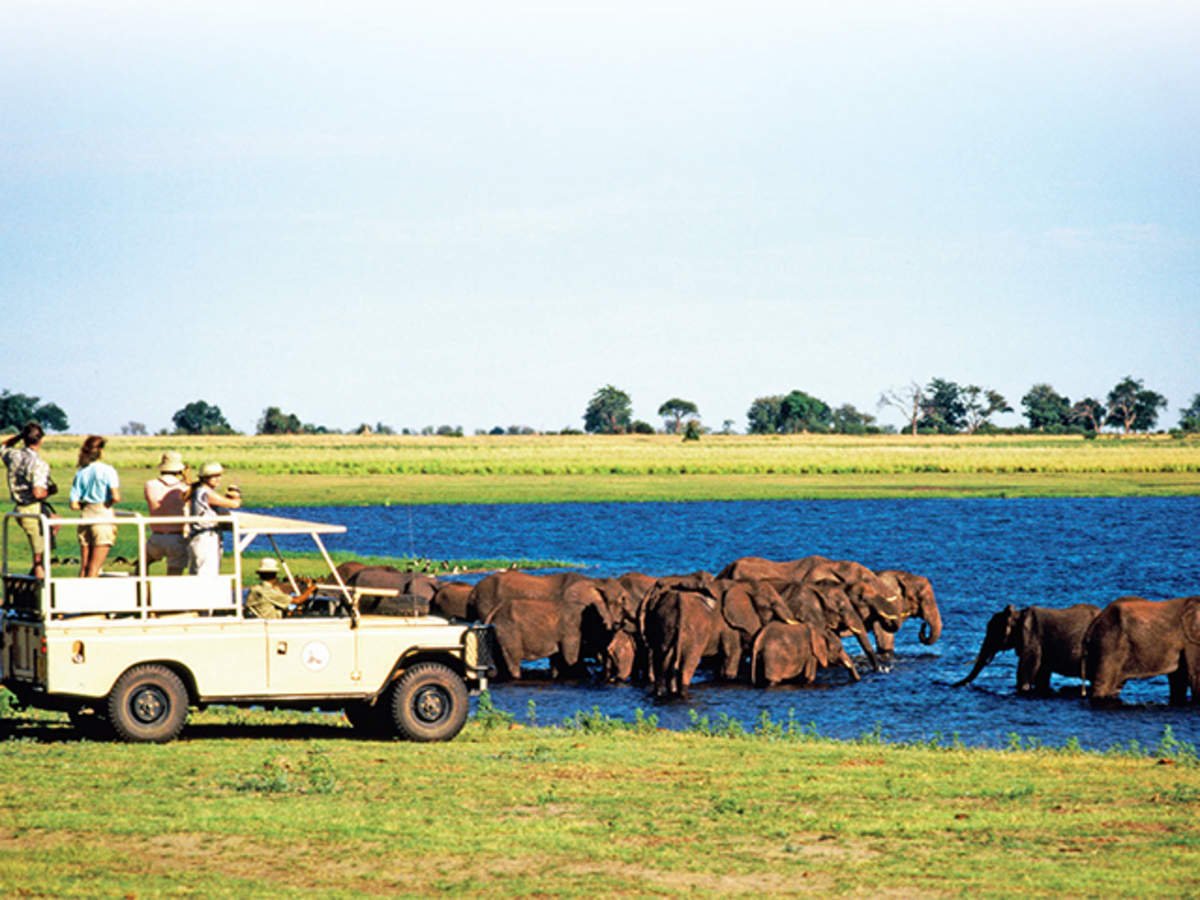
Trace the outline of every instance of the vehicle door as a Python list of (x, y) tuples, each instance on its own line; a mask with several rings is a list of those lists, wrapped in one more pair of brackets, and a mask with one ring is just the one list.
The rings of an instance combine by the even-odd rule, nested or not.
[(312, 696), (359, 693), (363, 690), (358, 658), (358, 633), (349, 617), (299, 616), (266, 620), (268, 691), (273, 696)]

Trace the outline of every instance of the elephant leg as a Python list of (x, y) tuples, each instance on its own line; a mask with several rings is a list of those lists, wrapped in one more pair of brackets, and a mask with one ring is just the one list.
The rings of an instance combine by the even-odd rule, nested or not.
[[(1041, 645), (1036, 645), (1023, 648), (1019, 658), (1017, 676), (1017, 692), (1023, 694), (1036, 693), (1040, 692), (1038, 682), (1041, 676)], [(1046, 673), (1047, 689), (1049, 678), (1049, 669)]]
[(1174, 706), (1183, 706), (1187, 704), (1190, 677), (1185, 661), (1181, 658), (1179, 667), (1168, 674), (1169, 688), (1169, 705)]
[(520, 680), (521, 676), (520, 664), (522, 656), (519, 632), (508, 626), (497, 624), (495, 628), (495, 637), (506, 674), (509, 679)]
[(889, 659), (894, 656), (895, 633), (886, 631), (877, 621), (872, 627), (873, 634), (877, 651), (881, 658)]
[(722, 660), (721, 674), (724, 679), (730, 681), (737, 680), (739, 674), (742, 656), (742, 643), (740, 637), (737, 633), (730, 632), (722, 635), (719, 642), (721, 650)]
[(853, 631), (854, 635), (872, 667), (873, 671), (881, 671), (881, 666), (878, 658), (871, 646), (865, 631)]

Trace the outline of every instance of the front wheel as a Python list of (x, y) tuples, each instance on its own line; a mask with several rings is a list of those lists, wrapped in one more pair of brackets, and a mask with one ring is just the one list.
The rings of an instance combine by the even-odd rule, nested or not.
[(467, 718), (469, 706), (468, 693), (464, 680), (452, 669), (442, 663), (421, 663), (409, 668), (393, 687), (391, 707), (393, 721), (400, 736), (409, 740), (423, 742), (450, 741), (460, 732)]
[(179, 676), (165, 666), (147, 663), (128, 670), (118, 679), (108, 698), (107, 719), (119, 739), (129, 742), (167, 742), (178, 736), (186, 720), (188, 697), (186, 689)]

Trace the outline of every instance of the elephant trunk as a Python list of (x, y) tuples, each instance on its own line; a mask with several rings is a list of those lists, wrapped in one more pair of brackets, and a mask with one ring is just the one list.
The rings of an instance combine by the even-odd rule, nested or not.
[(995, 655), (996, 651), (985, 646), (980, 651), (972, 669), (968, 675), (951, 686), (958, 687), (963, 686), (973, 681), (986, 666), (991, 662)]
[(936, 604), (931, 603), (922, 610), (923, 621), (920, 628), (919, 637), (922, 644), (929, 645), (938, 641), (942, 632), (942, 622)]

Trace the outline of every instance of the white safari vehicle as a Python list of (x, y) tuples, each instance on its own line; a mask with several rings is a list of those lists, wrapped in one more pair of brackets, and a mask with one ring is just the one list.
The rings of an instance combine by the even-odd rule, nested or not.
[[(143, 551), (130, 572), (107, 572), (96, 578), (64, 577), (47, 564), (44, 579), (10, 571), (9, 541), (26, 541), (13, 512), (3, 520), (3, 614), (0, 618), (0, 681), (26, 707), (65, 711), (77, 727), (93, 735), (110, 734), (127, 741), (166, 742), (178, 736), (190, 708), (218, 704), (280, 708), (343, 710), (356, 728), (379, 736), (390, 734), (417, 741), (449, 741), (461, 730), (468, 713), (468, 690), (485, 688), (490, 659), (488, 629), (429, 615), (410, 597), (379, 604), (397, 615), (360, 614), (358, 593), (347, 588), (332, 562), (320, 536), (345, 532), (345, 527), (235, 511), (225, 520), (232, 539), (233, 574), (199, 576), (162, 574), (165, 561), (155, 564), (158, 574), (148, 574)], [(282, 619), (257, 619), (243, 609), (243, 574), (255, 583), (253, 556), (282, 556), (277, 537), (309, 536), (330, 570), (313, 598)], [(143, 550), (150, 524), (190, 522), (187, 517), (117, 516), (88, 523), (115, 522), (119, 531), (136, 530), (137, 547)], [(49, 548), (51, 527), (77, 524), (79, 519), (38, 519)], [(281, 580), (296, 594), (297, 582), (284, 561)]]

